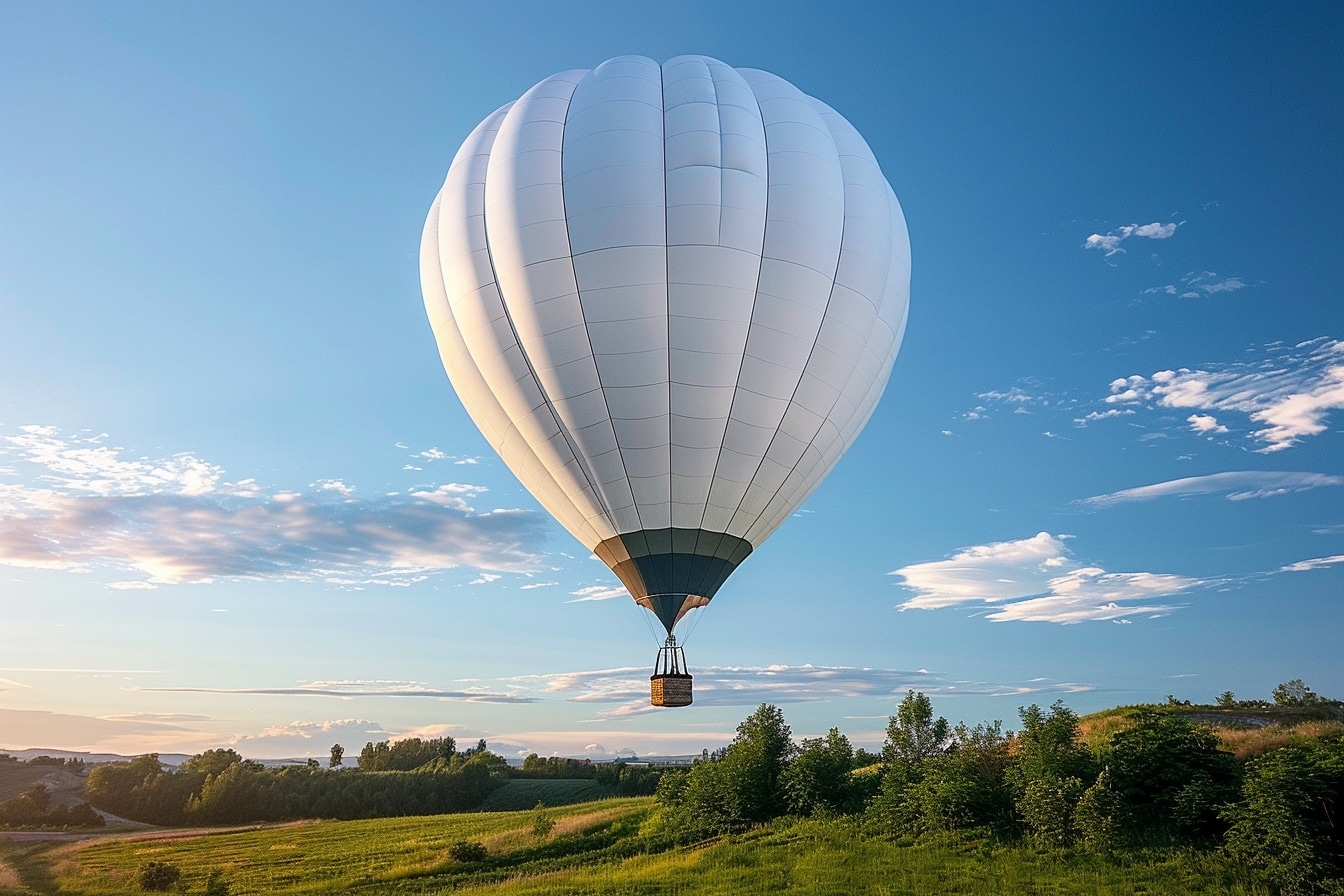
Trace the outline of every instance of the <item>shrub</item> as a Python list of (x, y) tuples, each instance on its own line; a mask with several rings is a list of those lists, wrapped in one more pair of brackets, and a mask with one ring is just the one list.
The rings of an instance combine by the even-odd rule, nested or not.
[(454, 861), (466, 863), (485, 861), (488, 854), (486, 847), (481, 842), (460, 840), (452, 844), (449, 849), (449, 855)]
[(230, 884), (223, 879), (223, 872), (217, 869), (210, 872), (207, 878), (204, 890), (204, 896), (230, 896)]
[(1074, 825), (1077, 841), (1086, 848), (1098, 852), (1108, 852), (1122, 845), (1126, 826), (1124, 816), (1125, 809), (1121, 798), (1110, 785), (1108, 772), (1103, 770), (1094, 784), (1082, 793), (1074, 810)]
[(141, 888), (148, 891), (166, 891), (173, 887), (179, 880), (181, 876), (180, 869), (170, 863), (158, 861), (150, 861), (140, 867), (138, 877)]
[(532, 833), (539, 838), (547, 838), (556, 826), (556, 821), (547, 813), (544, 801), (538, 801), (534, 810), (532, 820)]
[(1076, 777), (1058, 778), (1046, 778), (1029, 781), (1015, 804), (1031, 839), (1042, 846), (1061, 848), (1071, 846), (1076, 840), (1076, 808), (1086, 789), (1082, 780)]
[(1250, 762), (1243, 785), (1241, 802), (1224, 809), (1223, 815), (1231, 824), (1225, 839), (1230, 852), (1245, 862), (1262, 867), (1285, 894), (1314, 893), (1332, 879), (1339, 885), (1344, 874), (1344, 835), (1341, 831), (1341, 818), (1344, 814), (1344, 739), (1296, 744), (1270, 753)]

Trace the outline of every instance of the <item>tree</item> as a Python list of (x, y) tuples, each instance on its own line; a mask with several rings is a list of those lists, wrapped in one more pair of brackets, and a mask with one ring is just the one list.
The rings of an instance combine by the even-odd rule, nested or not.
[(851, 775), (854, 763), (853, 749), (848, 739), (832, 727), (825, 738), (804, 739), (797, 753), (782, 775), (782, 785), (789, 810), (802, 815), (809, 815), (819, 812), (841, 813), (855, 811), (861, 807), (861, 795), (857, 790)]
[(715, 835), (743, 829), (784, 814), (788, 804), (781, 779), (794, 752), (790, 729), (777, 707), (763, 704), (738, 726), (738, 735), (720, 760), (696, 760), (688, 772), (663, 774), (654, 795), (660, 807), (659, 822), (664, 831), (685, 839)]
[[(392, 743), (387, 741), (367, 744), (358, 757), (358, 768), (363, 771), (411, 771), (440, 759), (451, 760), (456, 753), (455, 740), (449, 736), (435, 739), (408, 738)], [(475, 755), (469, 751), (468, 755)]]
[(244, 761), (243, 757), (232, 749), (212, 749), (191, 757), (182, 763), (180, 767), (182, 772), (198, 774), (206, 777), (218, 775), (229, 767)]
[(932, 703), (924, 693), (909, 690), (899, 706), (895, 716), (890, 717), (883, 752), (883, 759), (887, 774), (897, 773), (909, 781), (918, 779), (924, 761), (943, 752), (950, 741), (951, 729), (946, 719), (942, 717), (934, 719)]
[(1234, 708), (1236, 704), (1235, 694), (1229, 690), (1219, 695), (1216, 701), (1216, 705), (1221, 708)]
[(337, 743), (331, 747), (330, 751), (329, 768), (339, 768), (343, 763), (344, 748), (341, 744)]
[(1277, 685), (1272, 692), (1272, 696), (1276, 705), (1285, 706), (1301, 706), (1314, 705), (1322, 702), (1321, 698), (1316, 694), (1299, 678)]

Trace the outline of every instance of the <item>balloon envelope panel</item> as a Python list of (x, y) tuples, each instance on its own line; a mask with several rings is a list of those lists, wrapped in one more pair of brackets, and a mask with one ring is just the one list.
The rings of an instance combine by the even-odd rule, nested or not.
[(560, 523), (613, 568), (634, 597), (670, 627), (690, 608), (705, 604), (735, 567), (806, 499), (856, 437), (883, 391), (904, 330), (908, 304), (909, 246), (902, 210), (866, 143), (839, 114), (776, 76), (695, 55), (658, 63), (642, 57), (618, 57), (590, 70), (553, 75), (481, 123), (460, 149), (426, 223), (421, 262), (424, 299), (448, 374), (473, 419), (513, 472)]

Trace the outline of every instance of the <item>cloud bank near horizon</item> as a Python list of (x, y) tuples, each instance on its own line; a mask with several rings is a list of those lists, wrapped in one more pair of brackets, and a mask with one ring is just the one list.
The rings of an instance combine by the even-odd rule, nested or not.
[(125, 450), (107, 445), (107, 435), (67, 435), (52, 426), (26, 426), (0, 439), (0, 564), (22, 567), (138, 574), (144, 578), (108, 584), (125, 590), (165, 584), (206, 583), (220, 579), (318, 581), (339, 585), (406, 584), (457, 566), (520, 573), (541, 571), (546, 523), (532, 511), (500, 509), (477, 513), (470, 502), (486, 492), (482, 486), (451, 483), (367, 499), (353, 497), (354, 488), (338, 480), (320, 480), (304, 491), (266, 491), (252, 479), (226, 482), (221, 468), (187, 453), (159, 459), (127, 458)]
[[(1040, 693), (1075, 693), (1093, 690), (1093, 685), (1039, 679), (1031, 682), (1002, 684), (958, 679), (926, 670), (902, 670), (841, 666), (776, 664), (768, 666), (742, 667), (718, 666), (695, 669), (695, 704), (722, 707), (754, 707), (762, 703), (785, 704), (860, 698), (890, 698), (894, 704), (911, 688), (933, 696), (1024, 696)], [(522, 676), (507, 680), (519, 688), (581, 704), (618, 704), (595, 712), (596, 719), (608, 719), (659, 711), (649, 705), (649, 681), (646, 667), (619, 668)]]

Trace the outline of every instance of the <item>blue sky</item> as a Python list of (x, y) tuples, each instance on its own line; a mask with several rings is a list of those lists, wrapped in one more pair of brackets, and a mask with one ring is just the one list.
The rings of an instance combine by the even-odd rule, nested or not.
[[(0, 6), (0, 748), (193, 751), (228, 744), (251, 756), (297, 756), (412, 733), (488, 739), (502, 752), (694, 752), (721, 744), (759, 701), (778, 702), (800, 736), (836, 726), (872, 747), (905, 688), (924, 690), (949, 719), (1015, 721), (1017, 706), (1062, 698), (1079, 711), (1166, 697), (1266, 696), (1277, 682), (1301, 676), (1321, 694), (1344, 696), (1338, 641), (1344, 619), (1344, 316), (1340, 299), (1342, 15), (1332, 4), (1037, 5), (741, 4), (405, 4), (49, 5)], [(804, 507), (736, 572), (688, 634), (698, 702), (688, 711), (647, 711), (646, 677), (658, 638), (609, 572), (539, 510), (473, 428), (443, 375), (419, 296), (419, 229), (457, 147), (479, 120), (547, 75), (632, 52), (661, 60), (693, 52), (776, 73), (841, 111), (868, 140), (906, 211), (913, 256), (910, 324), (884, 399), (856, 445)]]

